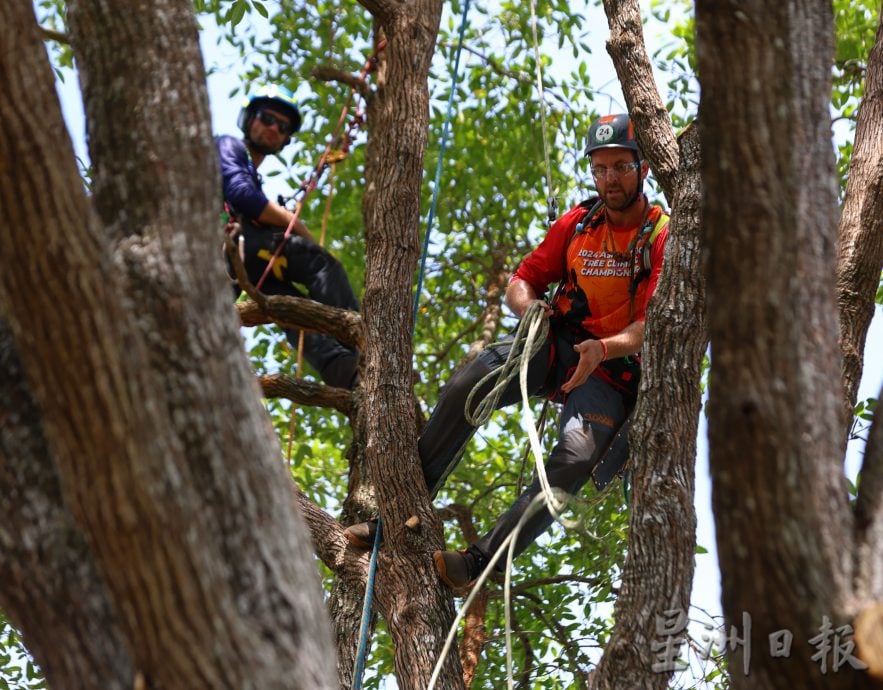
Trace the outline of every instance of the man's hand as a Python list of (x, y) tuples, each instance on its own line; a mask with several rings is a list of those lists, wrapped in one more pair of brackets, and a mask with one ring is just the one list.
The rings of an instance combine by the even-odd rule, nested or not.
[(517, 278), (512, 280), (507, 288), (506, 297), (506, 302), (515, 314), (520, 318), (524, 316), (528, 309), (535, 301), (542, 305), (544, 311), (544, 315), (547, 319), (553, 312), (552, 308), (544, 300), (539, 299), (535, 291), (526, 281)]
[(543, 309), (543, 317), (548, 318), (553, 314), (553, 310), (546, 301), (540, 299), (536, 299), (528, 303), (524, 311), (525, 314), (533, 304), (536, 303), (540, 305)]
[(605, 355), (605, 349), (599, 340), (589, 339), (574, 345), (574, 351), (579, 353), (579, 360), (575, 370), (571, 376), (561, 387), (562, 392), (567, 393), (586, 382), (591, 374), (603, 360)]

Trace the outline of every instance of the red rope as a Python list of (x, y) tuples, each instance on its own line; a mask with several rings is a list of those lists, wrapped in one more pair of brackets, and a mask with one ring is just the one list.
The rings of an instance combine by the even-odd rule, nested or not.
[[(344, 152), (348, 151), (353, 132), (360, 127), (364, 119), (360, 104), (343, 137), (339, 135), (351, 106), (356, 88), (352, 87), (337, 124), (322, 155), (313, 170), (308, 180), (301, 184), (300, 189), (303, 190), (303, 195), (297, 205), (283, 237), (270, 260), (255, 288), (259, 290), (293, 230), (307, 196), (318, 186), (318, 181), (328, 164), (328, 160), (335, 143), (343, 141), (342, 147)], [(364, 64), (359, 76), (359, 80), (364, 80), (369, 73), (375, 68), (378, 60), (378, 55), (386, 46), (385, 38), (378, 44), (373, 53)]]

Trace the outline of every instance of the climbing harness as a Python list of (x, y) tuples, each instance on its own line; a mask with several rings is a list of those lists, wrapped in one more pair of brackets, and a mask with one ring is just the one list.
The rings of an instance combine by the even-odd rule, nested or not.
[[(279, 257), (298, 220), (305, 201), (309, 194), (318, 186), (318, 182), (325, 169), (331, 164), (334, 144), (341, 141), (341, 131), (345, 122), (354, 97), (356, 89), (352, 87), (337, 124), (322, 155), (309, 176), (300, 186), (298, 192), (303, 192), (296, 206), (295, 210), (282, 238), (255, 287), (258, 291)], [(379, 53), (386, 47), (385, 39), (380, 41), (372, 54), (365, 63), (359, 75), (359, 80), (364, 80), (369, 73), (376, 67)], [(343, 138), (347, 145), (356, 129), (360, 127), (364, 119), (360, 108), (356, 116), (351, 121)]]
[[(412, 339), (414, 334), (428, 251), (431, 231), (438, 198), (443, 160), (453, 112), (453, 104), (459, 73), (460, 58), (463, 45), (468, 13), (471, 0), (466, 0), (462, 16), (446, 117), (444, 122), (432, 199), (423, 246), (414, 301), (412, 324)], [(378, 517), (377, 530), (370, 558), (360, 628), (358, 649), (353, 671), (352, 690), (360, 690), (368, 649), (368, 634), (370, 623), (379, 547), (382, 534), (382, 521)]]
[[(630, 276), (629, 290), (630, 302), (630, 316), (634, 308), (634, 301), (638, 286), (642, 280), (649, 276), (652, 268), (652, 247), (657, 237), (669, 222), (670, 216), (663, 211), (655, 223), (648, 218), (653, 205), (646, 199), (647, 206), (637, 232), (625, 252), (611, 252), (619, 261), (628, 261)], [(605, 208), (601, 198), (593, 197), (580, 203), (582, 207), (588, 209), (576, 226), (567, 246), (579, 235), (597, 228), (604, 221), (604, 216), (600, 212)], [(562, 281), (556, 291), (553, 303), (564, 289), (566, 281)], [(636, 260), (640, 253), (640, 263)]]

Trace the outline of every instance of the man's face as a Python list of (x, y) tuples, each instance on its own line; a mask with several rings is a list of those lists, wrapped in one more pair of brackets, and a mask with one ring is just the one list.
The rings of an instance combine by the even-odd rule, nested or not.
[(266, 154), (273, 154), (281, 150), (291, 133), (293, 124), (287, 115), (270, 107), (262, 106), (253, 118), (250, 126), (249, 139), (259, 150)]
[(624, 211), (632, 205), (637, 198), (648, 169), (646, 163), (636, 164), (634, 153), (630, 149), (620, 148), (602, 148), (591, 153), (591, 166), (598, 193), (608, 209), (615, 211)]

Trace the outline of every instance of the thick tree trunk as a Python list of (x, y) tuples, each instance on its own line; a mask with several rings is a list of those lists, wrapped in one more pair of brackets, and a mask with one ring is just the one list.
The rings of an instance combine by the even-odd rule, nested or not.
[(699, 233), (699, 204), (700, 200), (698, 132), (692, 127), (681, 137), (680, 166), (673, 202), (673, 212), (663, 274), (648, 312), (640, 395), (630, 435), (634, 496), (630, 521), (629, 544), (621, 590), (616, 602), (614, 630), (597, 669), (591, 676), (591, 688), (613, 690), (624, 687), (667, 689), (684, 634), (684, 625), (689, 611), (695, 552), (694, 471), (698, 417), (701, 405), (699, 380), (702, 358), (706, 349), (704, 287), (700, 268)]
[(128, 690), (133, 686), (134, 670), (119, 623), (83, 535), (79, 531), (63, 503), (60, 482), (43, 432), (41, 414), (30, 392), (8, 327), (0, 318), (0, 495), (5, 497), (0, 506), (0, 605), (17, 627), (27, 631), (25, 641), (51, 688)]
[[(43, 433), (58, 471), (64, 501), (84, 535), (132, 656), (134, 667), (150, 688), (331, 688), (334, 673), (330, 637), (312, 556), (290, 497), (290, 484), (240, 340), (225, 286), (216, 221), (217, 176), (195, 22), (189, 2), (169, 0), (149, 4), (72, 2), (69, 15), (72, 43), (80, 67), (94, 174), (94, 196), (86, 199), (62, 120), (52, 78), (29, 1), (15, 0), (0, 9), (0, 74), (9, 94), (0, 105), (0, 199), (8, 228), (0, 247), (0, 308), (8, 319), (31, 393), (42, 414)], [(21, 623), (27, 638), (49, 622), (33, 617)]]
[(846, 420), (851, 420), (863, 369), (863, 357), (866, 335), (875, 310), (875, 297), (883, 264), (883, 12), (881, 12), (875, 43), (868, 60), (864, 94), (859, 112), (847, 184), (838, 233), (837, 284), (838, 304), (840, 312), (840, 339), (844, 360), (843, 377), (845, 392)]
[[(703, 175), (707, 186), (702, 213), (709, 253), (708, 272), (712, 366), (709, 414), (710, 458), (725, 615), (731, 630), (730, 668), (734, 689), (878, 687), (840, 656), (841, 667), (831, 672), (837, 656), (817, 642), (826, 620), (834, 626), (826, 641), (844, 652), (846, 629), (857, 611), (852, 589), (856, 555), (850, 512), (841, 474), (842, 402), (833, 268), (835, 248), (835, 180), (829, 108), (833, 43), (833, 13), (829, 2), (701, 2), (697, 3), (697, 52), (701, 85), (700, 122), (703, 151)], [(772, 641), (786, 630), (794, 637), (787, 657), (774, 655)]]
[[(442, 4), (439, 0), (422, 0), (416, 3), (362, 2), (372, 12), (387, 43), (377, 74), (376, 89), (368, 105), (367, 118), (372, 123), (366, 158), (363, 216), (366, 234), (366, 279), (363, 306), (366, 343), (361, 422), (366, 430), (367, 472), (375, 487), (385, 540), (380, 556), (376, 600), (394, 639), (396, 676), (401, 690), (426, 687), (453, 618), (452, 597), (440, 582), (432, 564), (432, 551), (442, 544), (441, 528), (430, 503), (418, 460), (416, 428), (400, 421), (413, 418), (411, 329), (412, 323), (412, 279), (418, 256), (420, 219), (420, 195), (428, 122), (428, 72), (435, 45)], [(447, 660), (439, 687), (463, 687), (456, 654), (451, 654)], [(408, 530), (404, 523), (414, 514), (420, 521), (416, 530)]]
[(688, 615), (695, 554), (694, 470), (700, 396), (701, 361), (706, 348), (704, 286), (700, 268), (699, 217), (700, 184), (698, 131), (690, 128), (677, 144), (663, 103), (654, 87), (651, 67), (644, 48), (639, 7), (636, 1), (604, 0), (612, 37), (607, 44), (646, 155), (673, 208), (663, 274), (648, 313), (640, 396), (630, 437), (634, 485), (628, 553), (623, 572), (622, 588), (615, 604), (615, 627), (597, 669), (590, 675), (590, 687), (602, 690), (626, 687), (667, 688), (685, 630), (676, 623)]

